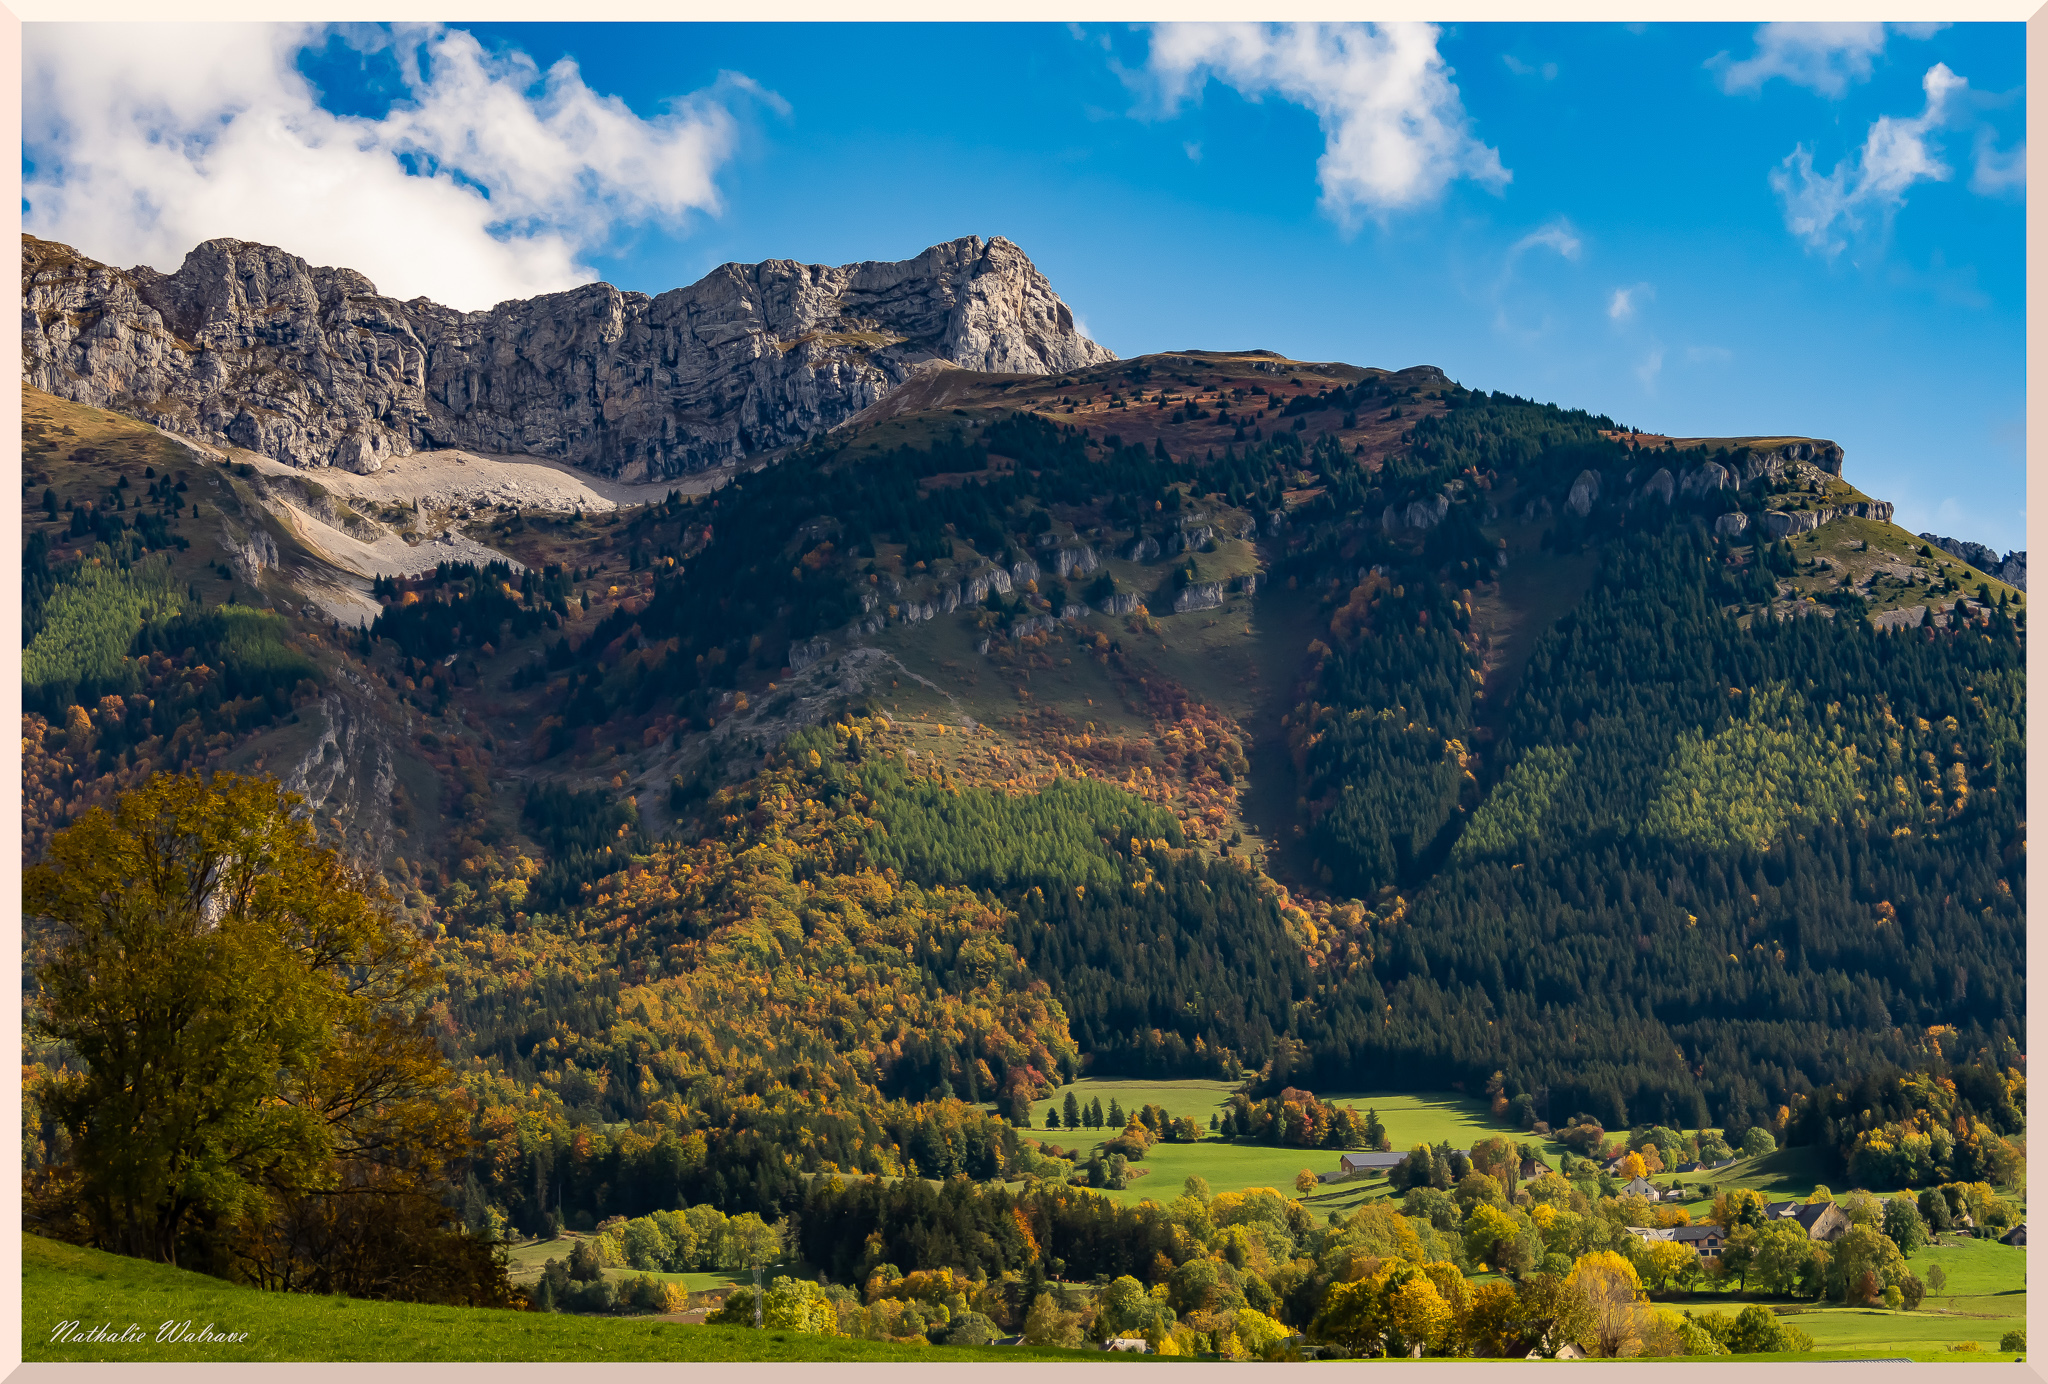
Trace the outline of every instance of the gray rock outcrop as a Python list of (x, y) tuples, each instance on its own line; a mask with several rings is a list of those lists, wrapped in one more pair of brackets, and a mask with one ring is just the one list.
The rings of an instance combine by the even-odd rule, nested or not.
[(1428, 500), (1416, 500), (1404, 506), (1388, 505), (1381, 516), (1381, 528), (1387, 532), (1393, 532), (1405, 527), (1425, 530), (1440, 522), (1448, 512), (1449, 500), (1447, 496), (1440, 494)]
[(787, 655), (787, 665), (793, 673), (799, 673), (828, 655), (831, 647), (828, 640), (821, 636), (805, 642), (792, 644)]
[(226, 238), (197, 246), (174, 273), (107, 267), (55, 242), (22, 238), (24, 383), (66, 399), (127, 413), (172, 432), (255, 451), (292, 465), (373, 472), (391, 458), (431, 447), (540, 456), (628, 480), (668, 478), (804, 442), (879, 400), (923, 362), (940, 361), (975, 370), (1041, 375), (1083, 368), (1115, 357), (1077, 332), (1071, 312), (1021, 250), (1006, 240), (969, 237), (932, 247), (912, 260), (825, 267), (780, 260), (720, 267), (695, 284), (650, 297), (599, 283), (465, 314), (421, 298), (399, 303), (352, 269), (315, 267), (279, 248)]
[(1217, 581), (1191, 584), (1175, 594), (1172, 610), (1176, 613), (1184, 613), (1220, 608), (1225, 602), (1225, 583)]
[(1600, 493), (1600, 475), (1595, 471), (1586, 468), (1576, 478), (1567, 498), (1565, 506), (1583, 518), (1588, 514), (1593, 503), (1598, 500)]
[(1693, 470), (1687, 471), (1681, 479), (1678, 488), (1679, 494), (1688, 496), (1712, 493), (1725, 488), (1732, 488), (1738, 485), (1736, 477), (1725, 467), (1717, 463), (1709, 462)]
[(1784, 443), (1776, 448), (1762, 449), (1752, 448), (1743, 454), (1741, 461), (1745, 484), (1763, 476), (1777, 477), (1787, 469), (1809, 466), (1827, 474), (1842, 476), (1845, 453), (1840, 446), (1828, 440), (1802, 440)]
[(1932, 546), (2020, 590), (2025, 591), (2026, 555), (2024, 550), (2008, 552), (2002, 559), (1991, 547), (1970, 541), (1943, 537), (1930, 533), (1920, 533), (1919, 537)]
[(1847, 515), (1889, 521), (1893, 512), (1892, 503), (1885, 501), (1868, 501), (1809, 509), (1769, 511), (1759, 519), (1760, 530), (1768, 538), (1776, 540), (1811, 531), (1839, 516)]
[(1095, 571), (1099, 565), (1099, 559), (1091, 546), (1085, 544), (1078, 547), (1060, 548), (1052, 556), (1053, 567), (1062, 579), (1074, 575), (1083, 575)]

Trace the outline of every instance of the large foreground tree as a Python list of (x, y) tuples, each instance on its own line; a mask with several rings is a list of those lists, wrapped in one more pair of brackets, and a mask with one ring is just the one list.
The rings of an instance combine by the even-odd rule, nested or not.
[(467, 1137), (445, 1059), (418, 1017), (422, 999), (436, 980), (421, 939), (386, 912), (379, 894), (293, 813), (300, 801), (272, 780), (160, 776), (58, 834), (23, 886), (37, 980), (29, 1017), (34, 1031), (61, 1044), (62, 1061), (34, 1094), (68, 1139), (68, 1160), (41, 1188), (33, 1209), (45, 1228), (130, 1255), (176, 1263), (181, 1257), (270, 1286), (400, 1297), (502, 1298), (504, 1280), (487, 1248), (461, 1243), (439, 1193)]

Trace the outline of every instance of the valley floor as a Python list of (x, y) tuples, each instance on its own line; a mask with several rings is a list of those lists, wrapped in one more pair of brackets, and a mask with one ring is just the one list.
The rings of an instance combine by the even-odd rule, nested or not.
[[(612, 1318), (492, 1311), (258, 1292), (188, 1272), (27, 1236), (23, 1237), (22, 1358), (27, 1361), (670, 1361), (687, 1362), (927, 1360), (960, 1364), (993, 1361), (1113, 1362), (1147, 1357), (1028, 1347), (916, 1347), (788, 1332), (688, 1325), (646, 1318)], [(1794, 1356), (1742, 1357), (1742, 1363), (1772, 1359), (1816, 1361), (1905, 1357), (1925, 1361), (2009, 1361), (2020, 1357), (1995, 1349), (2002, 1333), (2025, 1325), (2024, 1252), (1985, 1242), (1966, 1242), (1914, 1256), (1917, 1272), (1938, 1259), (1962, 1294), (1933, 1300), (1919, 1312), (1802, 1307), (1794, 1320), (1815, 1342), (1815, 1352)], [(86, 1331), (105, 1323), (115, 1335), (134, 1322), (138, 1343), (56, 1342), (52, 1336), (67, 1321)], [(208, 1328), (217, 1336), (242, 1335), (242, 1341), (157, 1343), (167, 1323), (174, 1335)], [(1737, 1300), (1705, 1296), (1671, 1301), (1678, 1308), (1733, 1310)], [(1952, 1347), (1973, 1340), (1978, 1349), (1960, 1352)]]

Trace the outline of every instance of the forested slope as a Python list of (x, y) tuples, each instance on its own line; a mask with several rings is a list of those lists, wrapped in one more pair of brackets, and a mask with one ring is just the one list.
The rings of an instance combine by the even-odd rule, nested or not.
[[(1461, 387), (1441, 377), (1191, 353), (955, 392), (968, 405), (826, 437), (725, 488), (599, 516), (496, 515), (474, 529), (525, 567), (456, 563), (375, 585), (376, 621), (351, 634), (300, 601), (289, 564), (252, 570), (212, 536), (213, 507), (254, 508), (246, 476), (189, 460), (191, 492), (150, 459), (49, 454), (54, 492), (24, 558), (32, 614), (30, 794), (38, 830), (150, 768), (268, 752), (303, 771), (334, 758), (290, 731), (342, 693), (439, 792), (376, 779), (336, 830), (440, 938), (447, 982), (433, 1015), (476, 1100), (478, 1194), (522, 1225), (710, 1200), (731, 1210), (794, 1206), (800, 1173), (831, 1168), (985, 1177), (1052, 1166), (1008, 1116), (1071, 1073), (1250, 1077), (1260, 1088), (1491, 1088), (1540, 1119), (1798, 1129), (1807, 1093), (1953, 1057), (2017, 1066), (2024, 1014), (2024, 606), (1965, 569), (1914, 549), (1837, 475), (1721, 443), (1651, 451), (1607, 418)], [(1215, 672), (1275, 627), (1306, 629), (1255, 697)], [(169, 525), (195, 492), (209, 508), (195, 553)], [(1555, 612), (1516, 625), (1500, 612), (1547, 582)], [(151, 529), (114, 529), (140, 484)], [(1790, 542), (1760, 537), (1769, 516), (1802, 516)], [(1285, 820), (1251, 820), (1254, 779)]]

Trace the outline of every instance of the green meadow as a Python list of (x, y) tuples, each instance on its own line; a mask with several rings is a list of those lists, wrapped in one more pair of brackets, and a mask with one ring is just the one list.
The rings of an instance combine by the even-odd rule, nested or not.
[[(508, 1252), (509, 1276), (516, 1285), (527, 1285), (538, 1281), (548, 1259), (567, 1261), (577, 1240), (587, 1237), (571, 1232), (558, 1239), (547, 1241), (531, 1241), (511, 1246)], [(644, 1274), (659, 1281), (682, 1284), (691, 1294), (726, 1289), (739, 1284), (742, 1280), (722, 1271), (668, 1272), (652, 1271)], [(642, 1270), (613, 1266), (604, 1270), (606, 1277), (620, 1283), (643, 1275)]]
[[(1174, 1116), (1194, 1117), (1206, 1136), (1195, 1144), (1157, 1144), (1129, 1168), (1134, 1175), (1126, 1189), (1108, 1194), (1130, 1204), (1148, 1197), (1165, 1202), (1180, 1194), (1186, 1176), (1202, 1175), (1215, 1193), (1271, 1186), (1293, 1196), (1294, 1179), (1304, 1168), (1318, 1174), (1336, 1170), (1341, 1151), (1228, 1142), (1206, 1135), (1207, 1126), (1237, 1088), (1235, 1083), (1218, 1080), (1153, 1081), (1081, 1078), (1032, 1106), (1033, 1136), (1086, 1156), (1113, 1130), (1046, 1130), (1046, 1113), (1062, 1107), (1069, 1091), (1083, 1107), (1099, 1097), (1106, 1112), (1113, 1099), (1129, 1114), (1151, 1102)], [(1496, 1134), (1535, 1144), (1554, 1167), (1564, 1150), (1551, 1140), (1527, 1134), (1492, 1118), (1484, 1101), (1455, 1093), (1318, 1092), (1325, 1101), (1362, 1111), (1377, 1110), (1394, 1150), (1447, 1141), (1460, 1149)], [(1305, 1199), (1319, 1209), (1343, 1209), (1386, 1191), (1383, 1177), (1327, 1184)]]
[[(687, 1362), (928, 1360), (963, 1364), (997, 1361), (1102, 1361), (1140, 1358), (1079, 1351), (1022, 1347), (924, 1347), (736, 1327), (706, 1327), (631, 1317), (596, 1317), (431, 1306), (257, 1291), (198, 1274), (24, 1235), (23, 1239), (22, 1358), (26, 1361), (667, 1361)], [(142, 1341), (57, 1343), (52, 1334), (65, 1322), (110, 1326), (113, 1334), (134, 1323)], [(160, 1345), (156, 1335), (166, 1322), (244, 1340)]]

